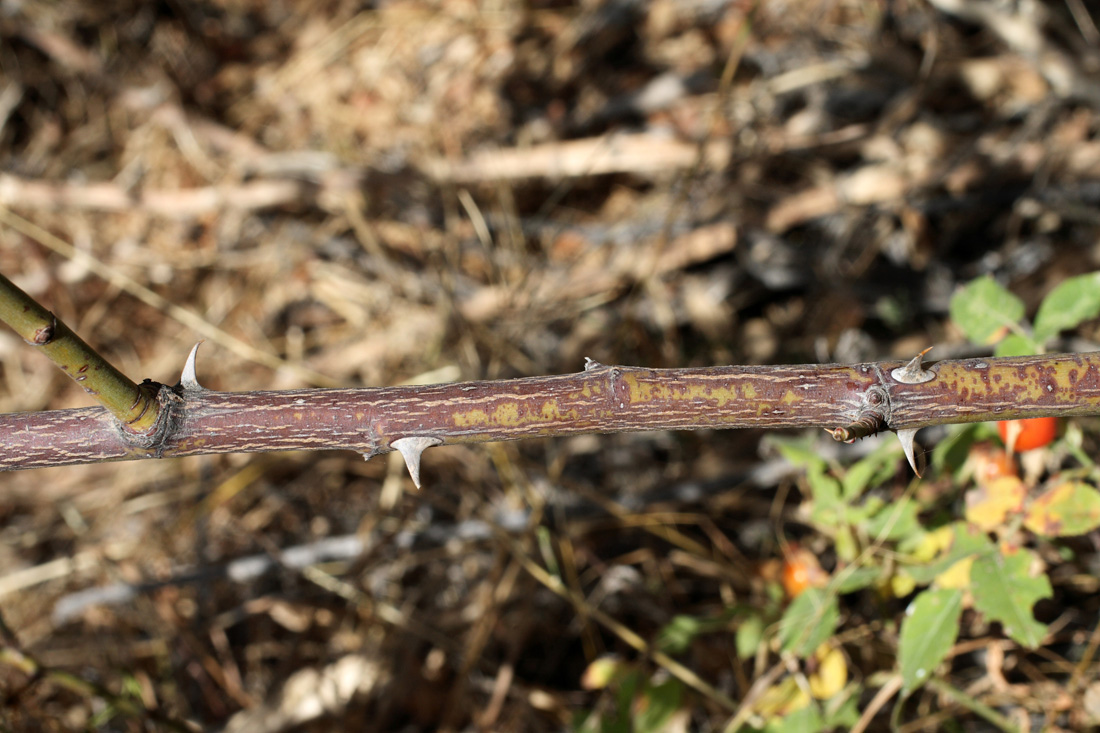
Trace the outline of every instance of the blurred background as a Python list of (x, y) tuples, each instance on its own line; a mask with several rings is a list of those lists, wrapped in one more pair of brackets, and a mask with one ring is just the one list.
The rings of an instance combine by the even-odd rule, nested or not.
[[(0, 268), (133, 378), (175, 383), (189, 348), (200, 338), (199, 381), (226, 391), (504, 378), (580, 371), (585, 360), (657, 367), (858, 361), (908, 357), (931, 345), (935, 358), (987, 353), (949, 326), (947, 304), (959, 284), (989, 273), (1034, 307), (1056, 283), (1100, 265), (1099, 12), (1084, 0), (799, 0), (574, 0), (67, 2), (0, 2)], [(727, 609), (774, 603), (774, 565), (797, 539), (829, 563), (826, 544), (799, 519), (799, 476), (758, 430), (551, 439), (428, 451), (416, 493), (396, 453), (369, 462), (342, 452), (237, 455), (44, 470), (0, 475), (0, 609), (5, 647), (0, 718), (6, 730), (165, 730), (184, 720), (213, 730), (563, 730), (588, 713), (607, 724), (622, 701), (590, 677), (595, 659), (616, 659), (649, 681), (683, 677), (629, 641), (655, 639), (679, 613), (712, 620), (711, 633), (674, 656), (705, 686), (681, 685), (662, 730), (722, 730), (779, 658), (765, 647), (747, 658), (736, 647)], [(865, 594), (845, 600), (841, 648), (866, 705), (897, 650), (889, 630), (906, 602)], [(0, 409), (14, 412), (88, 405), (86, 395), (10, 332), (0, 332)], [(1036, 666), (1005, 705), (1044, 714), (1041, 691), (1061, 678)], [(905, 709), (905, 730), (936, 729), (946, 702), (933, 696)], [(880, 445), (836, 446), (822, 433), (809, 444), (841, 461)], [(899, 450), (886, 497), (911, 480)], [(1095, 349), (1095, 323), (1060, 346)], [(959, 657), (955, 674), (982, 676), (985, 660)], [(888, 730), (889, 706), (869, 726)]]

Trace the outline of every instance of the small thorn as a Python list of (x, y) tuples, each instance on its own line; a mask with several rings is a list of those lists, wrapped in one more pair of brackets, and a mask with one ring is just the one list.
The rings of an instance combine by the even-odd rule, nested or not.
[(204, 341), (199, 341), (192, 349), (185, 363), (180, 380), (177, 386), (186, 391), (199, 391), (204, 389), (197, 379), (196, 366), (197, 350)]
[(389, 446), (399, 451), (402, 455), (414, 484), (417, 489), (421, 489), (420, 476), (420, 456), (427, 448), (442, 444), (442, 440), (436, 437), (412, 436), (394, 440)]
[(584, 369), (586, 372), (598, 369), (603, 365), (589, 357), (585, 357), (585, 364)]
[(914, 442), (917, 429), (903, 429), (895, 431), (901, 444), (906, 457), (915, 474), (918, 478), (922, 477), (921, 473), (917, 466), (914, 451)]
[(896, 381), (907, 384), (917, 384), (930, 381), (935, 378), (935, 373), (922, 368), (922, 358), (934, 347), (928, 347), (917, 355), (908, 363), (903, 367), (896, 368), (892, 370), (891, 375)]

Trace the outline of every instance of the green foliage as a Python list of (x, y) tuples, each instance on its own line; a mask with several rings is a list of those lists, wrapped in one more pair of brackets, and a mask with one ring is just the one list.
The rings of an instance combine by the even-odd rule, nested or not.
[(1048, 342), (1062, 331), (1073, 329), (1088, 320), (1100, 317), (1100, 273), (1090, 273), (1065, 280), (1049, 292), (1039, 307), (1032, 327), (1028, 328), (1022, 322), (1025, 312), (1025, 304), (1020, 299), (987, 275), (973, 281), (956, 292), (950, 303), (950, 318), (972, 342), (985, 345), (996, 344), (995, 356), (1014, 356), (1041, 353)]
[[(860, 718), (859, 701), (867, 699), (866, 678), (848, 674), (851, 650), (840, 644), (845, 599), (851, 594), (871, 594), (877, 603), (903, 601), (907, 610), (894, 627), (889, 617), (881, 641), (896, 639), (895, 674), (900, 675), (903, 699), (929, 683), (942, 690), (945, 664), (959, 638), (964, 618), (999, 622), (1005, 635), (1028, 649), (1041, 645), (1049, 628), (1035, 617), (1035, 603), (1053, 595), (1037, 553), (1026, 546), (1100, 529), (1100, 473), (1081, 449), (1081, 430), (1071, 426), (1063, 442), (1071, 443), (1085, 468), (1037, 485), (1014, 474), (992, 478), (975, 475), (974, 458), (996, 441), (997, 430), (985, 424), (952, 426), (932, 454), (926, 481), (912, 482), (898, 443), (889, 440), (849, 466), (824, 458), (817, 448), (818, 435), (767, 438), (768, 445), (801, 470), (801, 503), (796, 517), (816, 532), (809, 545), (836, 561), (831, 573), (818, 569), (824, 580), (801, 590), (780, 587), (778, 575), (768, 576), (765, 598), (710, 618), (676, 616), (659, 632), (656, 647), (669, 654), (689, 655), (703, 636), (733, 632), (736, 658), (743, 663), (783, 654), (787, 668), (755, 701), (739, 732), (828, 731), (850, 729)], [(951, 318), (972, 341), (994, 347), (998, 356), (1039, 353), (1056, 334), (1100, 315), (1100, 275), (1084, 275), (1055, 287), (1040, 306), (1033, 327), (1025, 320), (1025, 304), (987, 275), (960, 289), (951, 303)], [(683, 704), (684, 688), (668, 679), (645, 678), (640, 664), (602, 669), (608, 691), (616, 696), (606, 713), (587, 719), (583, 731), (660, 730)], [(800, 540), (800, 552), (806, 553), (807, 540)], [(793, 563), (794, 551), (782, 562)]]
[(1100, 316), (1100, 273), (1092, 273), (1068, 279), (1057, 286), (1047, 295), (1039, 308), (1035, 318), (1033, 329), (1035, 339), (1041, 343), (1045, 342), (1062, 331), (1075, 328), (1083, 322)]
[(922, 685), (946, 657), (958, 636), (958, 626), (963, 608), (963, 592), (957, 589), (930, 589), (918, 594), (907, 611), (907, 617), (901, 628), (899, 643), (899, 665), (903, 680), (903, 691), (907, 694)]
[(779, 639), (782, 649), (801, 657), (806, 657), (832, 636), (839, 621), (839, 608), (836, 595), (824, 589), (810, 588), (797, 597), (790, 605), (780, 622), (779, 629)]
[(1060, 537), (1082, 535), (1100, 527), (1100, 491), (1083, 481), (1066, 481), (1055, 486), (1031, 502), (1027, 509), (1024, 521), (1026, 527), (1037, 534), (1049, 537)]
[(574, 729), (583, 733), (655, 733), (666, 729), (672, 719), (683, 707), (684, 686), (676, 679), (645, 679), (640, 666), (605, 657), (591, 664), (584, 677), (588, 686), (606, 690), (611, 694), (609, 708), (580, 713), (574, 723)]
[(1010, 330), (1016, 327), (1026, 312), (1024, 302), (1000, 285), (990, 276), (986, 275), (970, 283), (955, 294), (950, 303), (950, 317), (961, 328), (969, 340), (981, 344), (989, 344), (1001, 338)]
[(975, 608), (987, 615), (990, 619), (1000, 621), (1006, 634), (1023, 645), (1033, 648), (1039, 645), (1048, 628), (1034, 619), (1031, 608), (1037, 600), (1051, 596), (1052, 590), (1049, 579), (1045, 576), (1033, 577), (1029, 569), (1035, 554), (1023, 548), (1004, 553), (998, 552), (979, 556), (971, 568), (971, 579)]

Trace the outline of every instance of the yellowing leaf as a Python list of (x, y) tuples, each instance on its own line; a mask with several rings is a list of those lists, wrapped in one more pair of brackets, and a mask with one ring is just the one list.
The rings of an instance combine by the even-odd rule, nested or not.
[(991, 531), (1004, 525), (1007, 519), (1012, 515), (1022, 511), (1027, 489), (1025, 485), (1017, 476), (1003, 476), (983, 486), (979, 486), (966, 492), (966, 509), (965, 514), (967, 521), (975, 525), (984, 531)]
[(820, 646), (816, 651), (814, 655), (817, 662), (817, 670), (809, 676), (809, 685), (811, 693), (815, 699), (823, 700), (831, 698), (842, 690), (847, 683), (848, 673), (845, 657), (841, 651), (826, 643)]
[(959, 589), (966, 590), (970, 585), (970, 575), (975, 556), (970, 556), (957, 562), (945, 571), (936, 576), (935, 580), (937, 587), (945, 589)]
[(963, 521), (958, 521), (948, 525), (951, 531), (950, 542), (946, 549), (931, 562), (905, 566), (905, 572), (919, 584), (929, 583), (961, 559), (990, 552), (994, 549), (985, 532), (973, 525)]
[(783, 716), (800, 709), (804, 708), (810, 704), (811, 700), (810, 696), (801, 688), (793, 677), (788, 677), (767, 689), (761, 696), (754, 707), (755, 712), (766, 718)]
[(1082, 535), (1100, 526), (1100, 492), (1095, 488), (1085, 483), (1077, 481), (1067, 481), (1046, 492), (1031, 503), (1026, 513), (1024, 523), (1027, 528), (1037, 534), (1052, 537)]
[(629, 666), (623, 661), (611, 656), (605, 656), (597, 659), (590, 663), (582, 675), (581, 680), (581, 687), (588, 690), (602, 689), (620, 677), (623, 672), (628, 670)]
[(955, 534), (955, 528), (951, 525), (946, 525), (935, 530), (925, 533), (909, 555), (914, 562), (923, 563), (929, 562), (940, 553), (950, 547), (954, 540)]
[(906, 596), (916, 588), (916, 582), (909, 574), (897, 574), (890, 577), (890, 591), (894, 597), (900, 598)]

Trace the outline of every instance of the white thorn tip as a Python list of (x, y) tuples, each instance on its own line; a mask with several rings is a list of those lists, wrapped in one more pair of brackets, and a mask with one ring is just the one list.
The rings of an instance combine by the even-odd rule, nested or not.
[(196, 365), (197, 351), (203, 340), (195, 344), (186, 360), (180, 379), (179, 384), (185, 391), (196, 391), (204, 389), (197, 380)]
[(403, 457), (413, 482), (417, 489), (421, 489), (420, 474), (420, 457), (427, 448), (442, 444), (442, 440), (436, 437), (412, 436), (395, 440), (390, 443), (390, 447), (399, 451)]
[(917, 429), (903, 429), (896, 432), (906, 457), (915, 474), (918, 478), (922, 477), (915, 458), (914, 449), (914, 442)]

